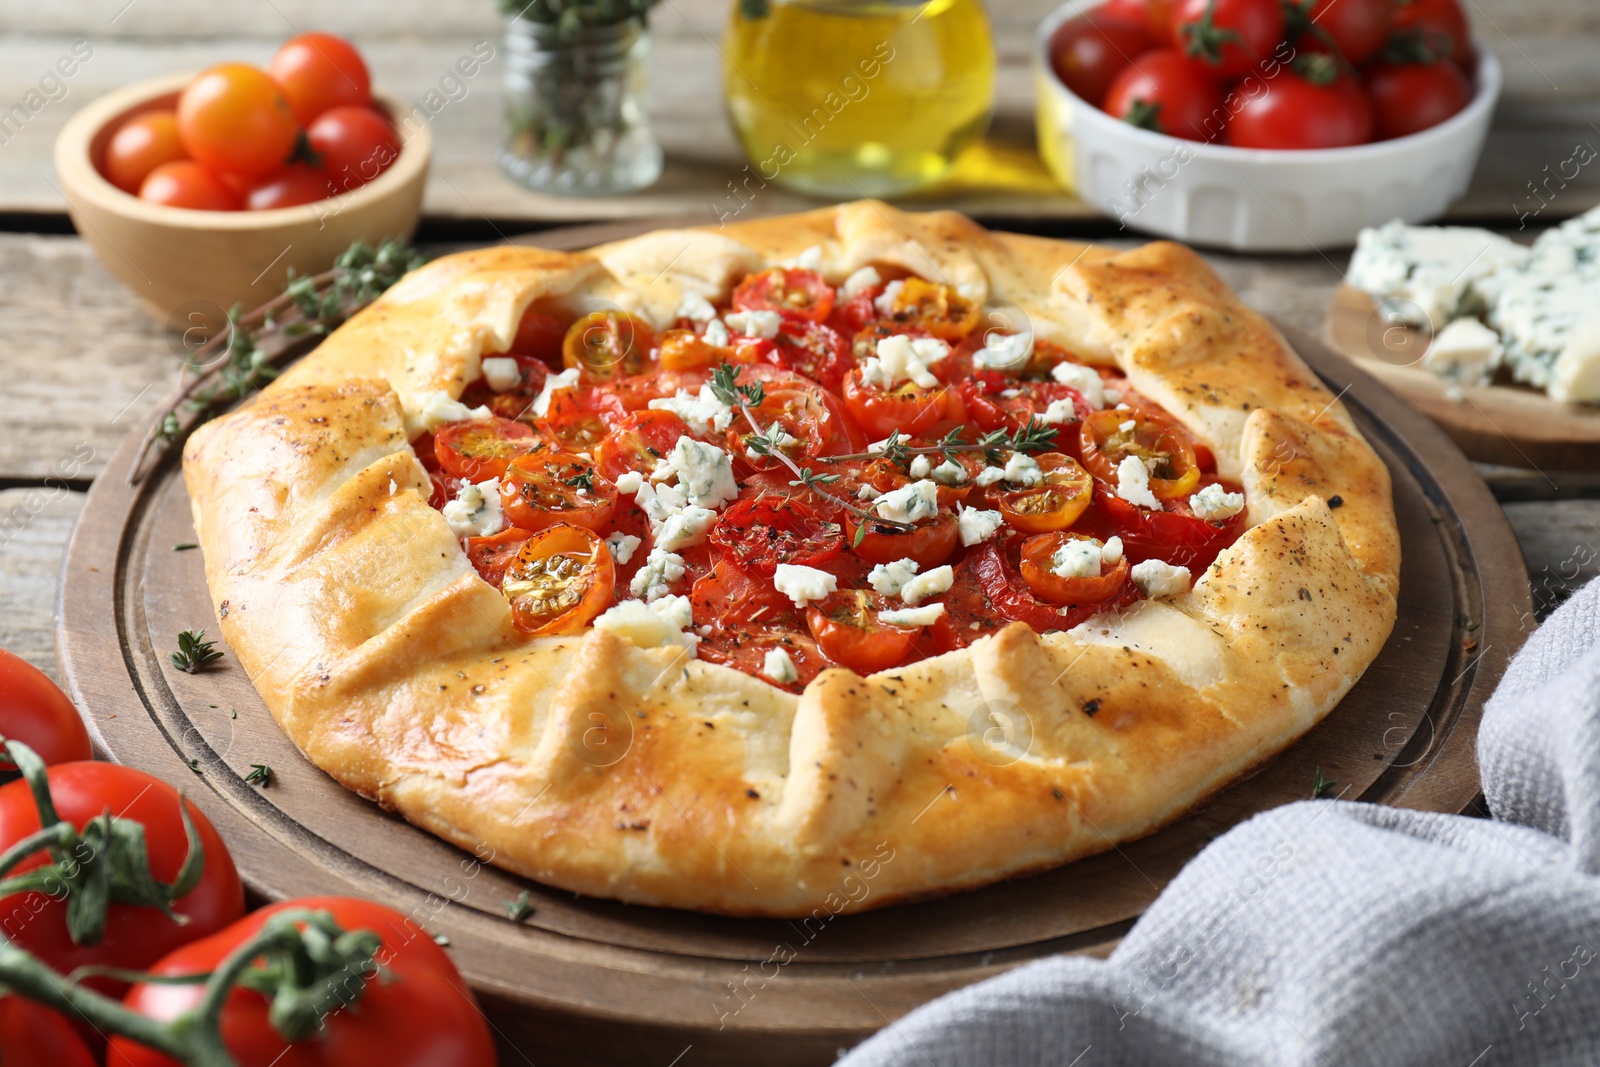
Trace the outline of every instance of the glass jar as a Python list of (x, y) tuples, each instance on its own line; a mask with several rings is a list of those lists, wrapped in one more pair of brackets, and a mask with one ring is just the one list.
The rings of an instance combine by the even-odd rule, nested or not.
[(645, 62), (651, 46), (647, 27), (638, 19), (562, 33), (554, 26), (514, 16), (506, 21), (504, 99), (507, 138), (497, 157), (501, 166), (514, 180), (537, 191), (565, 195), (610, 195), (635, 191), (653, 183), (662, 172), (663, 154), (649, 127), (645, 104), (646, 79)]
[(725, 88), (732, 124), (749, 161), (761, 178), (806, 193), (833, 198), (900, 195), (948, 177), (959, 154), (986, 131), (992, 110), (996, 61), (989, 25), (981, 0), (735, 0), (725, 43)]

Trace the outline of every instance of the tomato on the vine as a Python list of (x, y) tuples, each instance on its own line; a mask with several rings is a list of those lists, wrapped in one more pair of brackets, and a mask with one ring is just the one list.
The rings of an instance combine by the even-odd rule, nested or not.
[(311, 148), (321, 160), (321, 168), (336, 192), (341, 193), (357, 188), (377, 178), (400, 156), (401, 143), (389, 119), (372, 107), (344, 105), (335, 107), (319, 115), (305, 131)]
[(1195, 141), (1211, 141), (1220, 133), (1226, 120), (1222, 91), (1213, 79), (1201, 73), (1176, 50), (1159, 49), (1140, 56), (1114, 80), (1106, 95), (1103, 110), (1115, 117), (1146, 130)]
[(611, 604), (616, 581), (615, 564), (609, 547), (590, 528), (556, 522), (527, 539), (505, 567), (500, 587), (510, 603), (516, 628), (532, 636), (578, 633)]
[(880, 619), (880, 613), (890, 606), (887, 598), (869, 589), (843, 589), (806, 608), (806, 622), (822, 653), (830, 660), (864, 675), (888, 669), (902, 662), (911, 652), (924, 627), (891, 626)]
[(1178, 0), (1172, 18), (1170, 44), (1205, 75), (1221, 82), (1240, 77), (1248, 73), (1269, 56), (1285, 36), (1285, 16), (1280, 0)]
[(1472, 89), (1466, 77), (1454, 63), (1442, 59), (1429, 63), (1373, 64), (1366, 71), (1365, 78), (1375, 114), (1375, 138), (1381, 140), (1403, 137), (1435, 126), (1461, 111), (1471, 99)]
[(434, 451), (442, 470), (459, 478), (476, 483), (505, 475), (508, 464), (513, 458), (551, 449), (550, 443), (542, 439), (526, 424), (509, 419), (497, 418), (461, 421), (441, 427), (434, 438)]
[(213, 67), (192, 80), (181, 92), (176, 109), (180, 137), (190, 158), (209, 169), (251, 179), (267, 174), (287, 162), (296, 145), (297, 129), (293, 114), (280, 89), (265, 72), (245, 64), (231, 63)]
[(1327, 149), (1367, 143), (1373, 137), (1374, 109), (1359, 80), (1337, 57), (1329, 54), (1304, 54), (1279, 71), (1268, 92), (1244, 97), (1227, 125), (1225, 143), (1238, 147), (1276, 149)]
[(96, 1060), (71, 1024), (61, 1015), (31, 1000), (13, 994), (0, 997), (0, 1064), (12, 1064), (42, 1067), (95, 1067)]
[(510, 456), (501, 480), (501, 504), (508, 521), (522, 529), (537, 531), (557, 524), (571, 524), (602, 532), (612, 515), (617, 497), (616, 486), (598, 471), (595, 463), (573, 452), (546, 449), (535, 453)]
[(761, 577), (771, 578), (780, 563), (818, 567), (838, 557), (844, 548), (844, 538), (840, 525), (822, 518), (815, 509), (798, 496), (763, 495), (741, 499), (726, 509), (709, 534), (709, 540), (728, 560)]
[(131, 194), (137, 194), (146, 177), (159, 165), (185, 158), (185, 152), (179, 135), (176, 113), (168, 108), (140, 113), (130, 118), (120, 125), (107, 144), (104, 159), (105, 176), (117, 187)]
[[(34, 750), (48, 765), (93, 759), (93, 753), (88, 733), (74, 705), (61, 689), (43, 672), (12, 652), (0, 648), (0, 737), (24, 743)], [(0, 749), (0, 762), (6, 759)]]
[(1079, 97), (1097, 106), (1102, 102), (1113, 80), (1134, 58), (1149, 50), (1151, 43), (1145, 23), (1111, 15), (1100, 9), (1067, 20), (1051, 35), (1050, 56), (1053, 69), (1066, 87)]
[(369, 71), (358, 50), (346, 40), (322, 31), (297, 35), (281, 46), (269, 65), (268, 72), (282, 91), (297, 122), (304, 127), (329, 109), (345, 105), (366, 106), (371, 100)]
[(833, 308), (836, 297), (833, 289), (816, 271), (778, 267), (745, 277), (734, 289), (731, 299), (732, 306), (738, 311), (773, 311), (792, 315), (819, 323), (826, 319)]

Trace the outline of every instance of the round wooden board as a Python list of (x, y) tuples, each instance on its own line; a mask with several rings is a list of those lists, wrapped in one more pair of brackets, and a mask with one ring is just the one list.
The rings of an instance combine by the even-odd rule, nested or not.
[[(216, 626), (198, 552), (173, 550), (195, 539), (186, 492), (170, 455), (136, 488), (127, 483), (138, 431), (95, 483), (63, 564), (57, 636), (62, 672), (105, 754), (184, 786), (220, 828), (253, 892), (267, 898), (343, 892), (380, 900), (416, 917), (451, 942), (454, 957), (481, 997), (502, 1042), (503, 1064), (821, 1064), (907, 1011), (940, 994), (1052, 953), (1106, 954), (1178, 870), (1212, 838), (1259, 811), (1308, 797), (1317, 768), (1344, 798), (1448, 812), (1460, 811), (1479, 794), (1473, 746), (1481, 707), (1534, 616), (1518, 544), (1495, 501), (1447, 437), (1318, 342), (1292, 336), (1298, 350), (1344, 399), (1392, 471), (1405, 560), (1398, 622), (1389, 644), (1353, 691), (1315, 730), (1256, 774), (1165, 831), (1060, 869), (933, 901), (800, 922), (724, 918), (585, 899), (524, 882), (420, 831), (342, 789), (306, 762), (280, 732), (232, 655), (197, 676), (177, 672), (166, 660), (180, 630)], [(541, 244), (572, 249), (651, 227), (637, 224), (540, 234)], [(536, 911), (524, 923), (509, 922), (502, 905), (527, 889)], [(273, 767), (272, 785), (262, 790), (243, 780), (257, 762)]]
[(1326, 327), (1327, 339), (1334, 349), (1354, 361), (1440, 425), (1471, 459), (1517, 467), (1558, 470), (1600, 470), (1600, 406), (1576, 406), (1559, 403), (1531, 388), (1507, 384), (1455, 387), (1420, 365), (1430, 340), (1426, 332), (1387, 323), (1369, 294), (1342, 284), (1331, 301)]

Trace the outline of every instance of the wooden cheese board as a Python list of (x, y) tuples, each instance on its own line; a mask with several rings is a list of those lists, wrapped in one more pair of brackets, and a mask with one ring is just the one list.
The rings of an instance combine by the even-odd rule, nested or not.
[(1332, 298), (1326, 325), (1327, 340), (1335, 350), (1353, 360), (1441, 426), (1469, 458), (1483, 462), (1537, 469), (1580, 471), (1600, 470), (1600, 406), (1563, 404), (1530, 387), (1499, 381), (1485, 386), (1458, 386), (1432, 373), (1421, 364), (1430, 340), (1426, 332), (1386, 322), (1369, 294), (1342, 284)]
[[(181, 674), (166, 661), (179, 630), (216, 626), (198, 552), (177, 548), (195, 541), (187, 496), (174, 456), (165, 456), (137, 486), (128, 477), (143, 427), (125, 443), (93, 486), (64, 562), (56, 632), (62, 673), (105, 755), (179, 783), (220, 827), (253, 893), (266, 900), (331, 892), (374, 898), (414, 916), (445, 938), (497, 1031), (505, 1064), (822, 1064), (920, 1003), (1023, 963), (1056, 953), (1106, 954), (1187, 860), (1226, 829), (1262, 810), (1309, 797), (1316, 773), (1337, 783), (1332, 795), (1427, 810), (1461, 812), (1479, 797), (1473, 746), (1482, 705), (1533, 620), (1530, 592), (1513, 531), (1483, 484), (1450, 440), (1374, 381), (1314, 339), (1290, 336), (1298, 350), (1349, 406), (1393, 473), (1404, 557), (1398, 624), (1387, 647), (1348, 697), (1321, 725), (1272, 763), (1179, 823), (1159, 833), (1058, 870), (928, 902), (802, 922), (725, 918), (591, 900), (525, 882), (491, 867), (492, 855), (461, 852), (342, 789), (304, 760), (277, 727), (232, 655), (199, 675)], [(651, 226), (586, 227), (538, 235), (540, 244), (575, 249)], [(526, 890), (534, 912), (515, 923), (503, 907)], [(273, 768), (266, 788), (245, 782), (254, 763)]]

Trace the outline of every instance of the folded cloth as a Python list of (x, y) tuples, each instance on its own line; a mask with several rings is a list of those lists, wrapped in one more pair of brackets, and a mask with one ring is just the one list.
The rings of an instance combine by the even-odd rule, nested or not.
[(890, 1025), (843, 1058), (842, 1067), (944, 1067), (948, 1065), (1099, 1067), (1106, 1065), (1416, 1065), (1600, 1064), (1600, 581), (1590, 583), (1533, 634), (1486, 707), (1477, 751), (1492, 819), (1476, 819), (1329, 800), (1300, 802), (1259, 815), (1216, 840), (1181, 871), (1106, 961), (1057, 956), (937, 999)]

